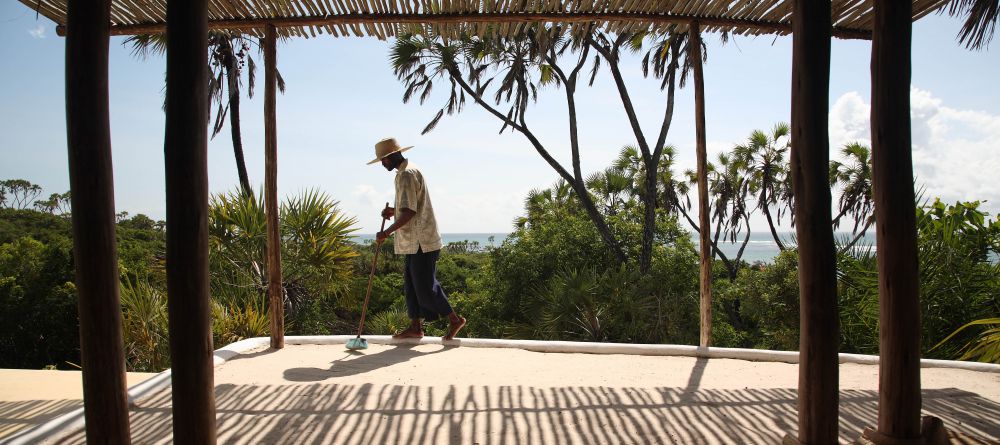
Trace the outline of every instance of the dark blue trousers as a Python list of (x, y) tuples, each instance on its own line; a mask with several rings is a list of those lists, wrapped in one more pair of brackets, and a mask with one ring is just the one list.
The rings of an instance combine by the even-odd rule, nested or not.
[(406, 254), (404, 277), (404, 289), (407, 305), (408, 315), (411, 319), (422, 318), (429, 322), (451, 313), (453, 310), (444, 291), (436, 277), (436, 263), (439, 258), (440, 250), (429, 252), (424, 252), (419, 248), (417, 254)]

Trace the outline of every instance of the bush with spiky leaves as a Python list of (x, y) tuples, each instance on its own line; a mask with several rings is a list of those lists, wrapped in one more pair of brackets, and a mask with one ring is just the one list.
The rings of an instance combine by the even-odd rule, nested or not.
[(170, 366), (167, 306), (167, 299), (165, 293), (144, 281), (135, 281), (124, 279), (122, 283), (120, 296), (121, 296), (124, 349), (127, 367), (130, 371), (149, 372), (158, 372)]
[[(355, 231), (356, 219), (343, 214), (330, 196), (315, 190), (308, 190), (296, 196), (289, 197), (280, 207), (281, 255), (283, 280), (282, 287), (288, 333), (330, 334), (332, 321), (328, 317), (339, 296), (350, 291), (353, 270), (352, 263), (357, 255), (348, 237)], [(249, 196), (238, 192), (214, 196), (210, 207), (209, 218), (211, 283), (214, 294), (230, 294), (226, 289), (239, 289), (239, 293), (266, 295), (268, 284), (266, 248), (267, 240), (263, 198)], [(239, 306), (248, 317), (246, 306)]]
[(975, 339), (969, 341), (958, 351), (960, 355), (956, 358), (960, 360), (975, 360), (983, 362), (994, 363), (1000, 364), (1000, 317), (975, 320), (964, 325), (951, 334), (934, 347), (939, 347), (961, 333), (966, 329), (981, 326), (985, 326), (978, 334)]
[(374, 314), (366, 321), (365, 332), (376, 335), (393, 335), (400, 332), (408, 327), (411, 322), (405, 310), (397, 308), (390, 308), (390, 309)]

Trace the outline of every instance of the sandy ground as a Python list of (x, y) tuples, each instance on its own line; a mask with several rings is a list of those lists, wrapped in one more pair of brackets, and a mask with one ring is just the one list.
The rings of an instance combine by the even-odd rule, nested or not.
[[(240, 356), (215, 369), (219, 443), (332, 444), (449, 443), (453, 444), (684, 443), (696, 444), (775, 443), (796, 428), (797, 366), (789, 364), (681, 357), (541, 353), (512, 349), (445, 347), (438, 345), (390, 346), (374, 345), (362, 353), (349, 353), (341, 346), (289, 346), (279, 351), (264, 350)], [(950, 429), (996, 441), (1000, 438), (1000, 374), (944, 369), (922, 369), (924, 412), (943, 418)], [(877, 366), (846, 364), (841, 366), (840, 424), (842, 441), (854, 440), (866, 426), (874, 425), (877, 414)], [(132, 415), (133, 444), (170, 443), (170, 393), (165, 389), (142, 400)], [(76, 434), (61, 443), (85, 443), (82, 434)]]
[[(82, 374), (78, 371), (64, 371), (0, 369), (0, 440), (24, 429), (44, 423), (58, 416), (82, 407)], [(155, 373), (127, 373), (127, 382), (130, 387), (156, 375)]]

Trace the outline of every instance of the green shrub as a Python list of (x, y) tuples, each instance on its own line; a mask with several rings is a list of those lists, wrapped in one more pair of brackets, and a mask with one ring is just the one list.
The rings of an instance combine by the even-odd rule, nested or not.
[(12, 242), (0, 245), (0, 331), (0, 367), (41, 369), (46, 366), (53, 365), (60, 369), (73, 368), (69, 363), (80, 364), (76, 289), (74, 283), (73, 256), (69, 239), (53, 235), (47, 244), (28, 237), (22, 237)]
[(742, 268), (735, 280), (724, 295), (723, 300), (731, 302), (730, 310), (739, 315), (729, 319), (735, 319), (734, 328), (746, 333), (747, 346), (755, 348), (785, 350), (799, 350), (799, 293), (797, 268), (798, 256), (796, 251), (788, 250), (780, 253), (774, 260), (773, 264), (762, 265), (757, 268)]

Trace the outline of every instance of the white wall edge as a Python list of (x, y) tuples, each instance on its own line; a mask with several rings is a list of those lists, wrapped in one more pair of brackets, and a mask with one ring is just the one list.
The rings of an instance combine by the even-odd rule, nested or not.
[[(440, 337), (425, 337), (421, 339), (411, 339), (395, 340), (388, 336), (362, 336), (372, 344), (392, 345), (411, 344), (438, 344), (446, 346), (454, 346), (496, 348), (514, 348), (537, 352), (558, 353), (621, 354), (664, 356), (681, 356), (779, 362), (795, 364), (799, 363), (799, 353), (795, 351), (783, 351), (712, 347), (703, 348), (698, 346), (661, 344), (635, 344), (523, 340), (462, 338), (444, 342)], [(945, 360), (921, 359), (921, 368), (945, 368), (984, 372), (1000, 373), (1000, 365), (987, 363)], [(355, 335), (337, 335), (333, 336), (285, 336), (285, 344), (298, 345), (325, 345), (344, 344)], [(879, 364), (879, 356), (870, 355), (839, 353), (839, 363), (875, 365)]]

